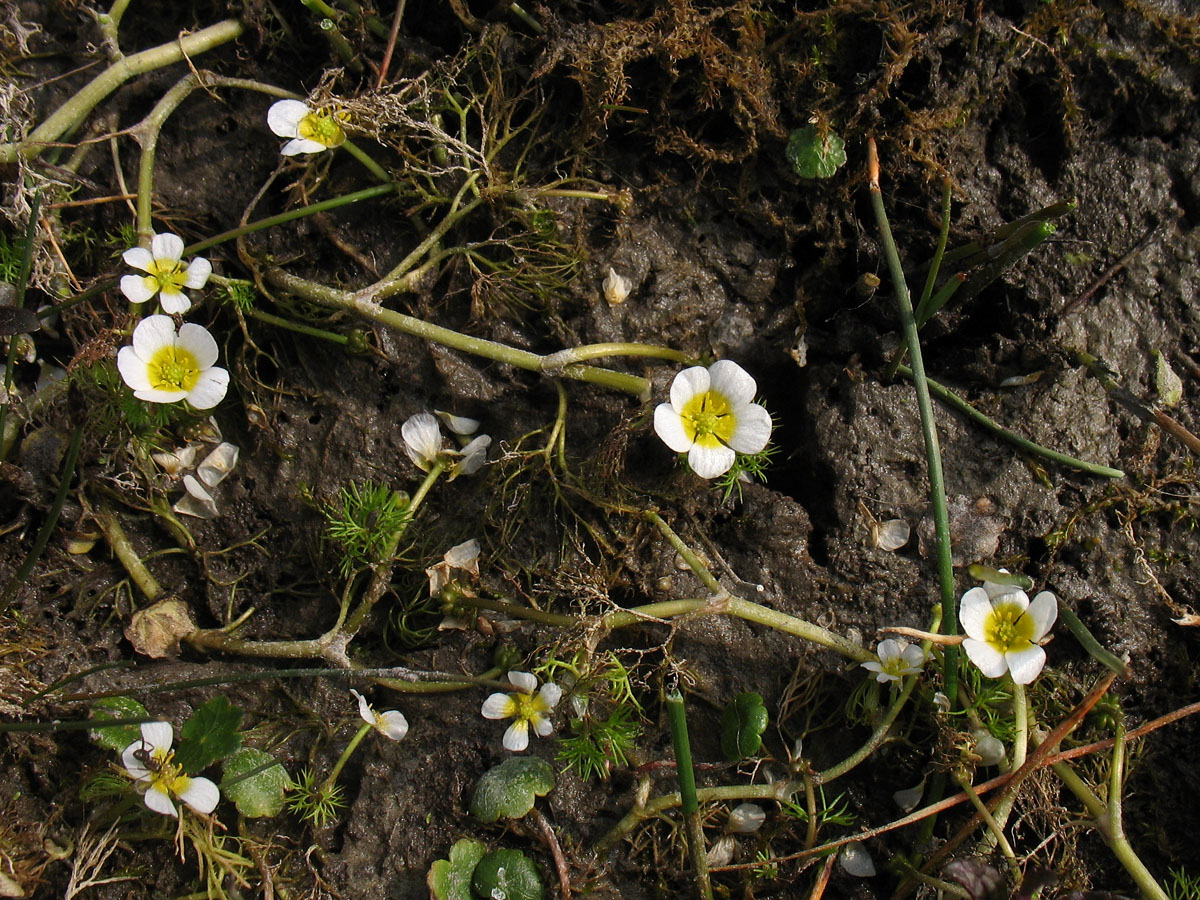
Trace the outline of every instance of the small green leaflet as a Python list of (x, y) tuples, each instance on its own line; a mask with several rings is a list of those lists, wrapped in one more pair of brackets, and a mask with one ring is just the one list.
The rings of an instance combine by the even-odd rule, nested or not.
[(195, 710), (183, 726), (181, 732), (181, 742), (175, 754), (175, 760), (187, 774), (196, 774), (215, 762), (228, 756), (241, 746), (242, 739), (238, 731), (243, 715), (242, 709), (232, 705), (224, 695), (217, 695)]

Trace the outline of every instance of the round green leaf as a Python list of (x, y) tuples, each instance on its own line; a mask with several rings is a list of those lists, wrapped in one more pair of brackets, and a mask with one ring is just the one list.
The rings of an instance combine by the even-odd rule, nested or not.
[(480, 779), (471, 802), (470, 810), (473, 816), (485, 823), (495, 822), (501, 817), (520, 818), (532, 809), (537, 796), (543, 796), (555, 787), (555, 777), (551, 764), (537, 757), (514, 757), (489, 770)]
[(739, 695), (725, 707), (722, 717), (722, 752), (729, 761), (737, 761), (757, 753), (761, 746), (761, 735), (765, 731), (768, 721), (768, 715), (762, 696), (753, 692), (747, 692)]
[(283, 766), (268, 753), (252, 748), (242, 748), (225, 759), (223, 766), (224, 776), (220, 787), (223, 794), (234, 802), (240, 814), (249, 818), (275, 816), (282, 810), (284, 803), (284, 794), (291, 784), (291, 779)]
[(485, 846), (481, 843), (468, 839), (463, 839), (456, 842), (451, 848), (448, 860), (442, 859), (434, 862), (427, 876), (427, 884), (435, 900), (473, 900), (471, 893), (471, 880), (476, 867), (486, 852)]
[[(117, 719), (129, 719), (149, 716), (148, 710), (139, 702), (124, 695), (100, 699), (94, 703), (91, 710), (91, 718), (98, 721)], [(120, 753), (141, 736), (140, 725), (122, 725), (121, 726), (97, 727), (89, 732), (91, 740), (105, 749)]]
[(822, 179), (832, 177), (847, 160), (844, 142), (839, 136), (830, 131), (822, 137), (815, 126), (810, 124), (791, 132), (785, 153), (797, 174), (803, 178)]
[(543, 888), (536, 866), (520, 850), (498, 850), (485, 855), (476, 866), (472, 880), (472, 888), (476, 896), (482, 900), (542, 900)]

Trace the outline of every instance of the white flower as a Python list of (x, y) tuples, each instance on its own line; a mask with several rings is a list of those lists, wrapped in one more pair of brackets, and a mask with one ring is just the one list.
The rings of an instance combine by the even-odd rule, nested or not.
[(125, 383), (133, 389), (136, 397), (149, 402), (167, 403), (185, 399), (196, 409), (208, 409), (219, 403), (227, 391), (230, 376), (225, 369), (214, 365), (218, 357), (217, 344), (209, 332), (198, 324), (186, 323), (176, 332), (173, 320), (167, 315), (153, 315), (143, 319), (133, 331), (132, 346), (123, 347), (118, 354), (118, 368)]
[(403, 714), (396, 710), (388, 710), (377, 713), (368, 703), (364, 696), (351, 688), (351, 693), (357, 698), (360, 717), (380, 734), (393, 741), (398, 741), (404, 738), (408, 732), (409, 726), (407, 721)]
[(505, 749), (515, 752), (524, 751), (528, 745), (528, 731), (531, 724), (537, 736), (546, 737), (552, 733), (554, 727), (548, 715), (561, 698), (562, 690), (553, 683), (543, 684), (538, 694), (533, 694), (537, 684), (537, 678), (529, 673), (518, 671), (509, 671), (507, 678), (519, 691), (512, 693), (494, 693), (484, 701), (481, 712), (484, 718), (491, 719), (516, 719), (506, 731), (502, 741)]
[(688, 466), (701, 478), (712, 478), (721, 475), (733, 466), (737, 453), (754, 454), (764, 449), (769, 440), (772, 426), (770, 415), (765, 408), (752, 402), (757, 387), (754, 379), (737, 364), (728, 360), (719, 360), (709, 367), (691, 367), (678, 373), (671, 385), (669, 403), (662, 403), (655, 409), (654, 428), (659, 437), (674, 451), (688, 454)]
[(147, 784), (144, 796), (145, 805), (154, 812), (177, 817), (178, 813), (171, 798), (181, 800), (198, 813), (209, 814), (215, 809), (220, 797), (218, 786), (207, 778), (187, 776), (178, 764), (174, 763), (172, 750), (173, 732), (171, 725), (165, 722), (151, 722), (140, 725), (141, 738), (126, 747), (122, 754), (122, 762), (129, 776), (138, 782)]
[(874, 672), (876, 680), (880, 683), (891, 681), (899, 681), (903, 676), (920, 674), (925, 659), (924, 652), (919, 645), (909, 645), (905, 640), (887, 639), (879, 643), (877, 650), (878, 659), (861, 663), (862, 667)]
[(196, 257), (185, 268), (181, 260), (184, 248), (183, 239), (171, 233), (154, 234), (149, 251), (141, 246), (125, 250), (122, 256), (125, 263), (146, 273), (145, 275), (125, 275), (120, 282), (120, 290), (132, 303), (145, 303), (158, 294), (162, 311), (171, 314), (182, 314), (191, 307), (191, 300), (181, 288), (198, 289), (203, 288), (212, 272), (212, 266), (205, 258)]
[[(403, 423), (401, 431), (407, 455), (421, 471), (429, 471), (438, 460), (456, 460), (450, 468), (449, 477), (450, 482), (460, 475), (473, 475), (486, 461), (486, 455), (492, 439), (487, 435), (476, 436), (459, 451), (445, 447), (437, 416), (423, 411), (412, 416)], [(474, 432), (464, 432), (455, 430), (475, 421), (451, 416), (455, 421), (449, 427), (462, 437)]]
[(962, 597), (959, 618), (966, 636), (962, 645), (971, 661), (988, 677), (999, 678), (1008, 672), (1016, 684), (1029, 684), (1038, 676), (1046, 661), (1046, 655), (1040, 644), (1052, 628), (1057, 616), (1057, 598), (1051, 591), (1041, 591), (1031, 603), (1025, 592), (1012, 586), (986, 582), (983, 586), (970, 589)]
[(269, 108), (267, 118), (270, 129), (278, 136), (292, 138), (281, 150), (282, 155), (288, 156), (315, 153), (339, 146), (345, 142), (346, 137), (338, 116), (330, 112), (313, 109), (301, 101), (288, 99), (276, 102)]

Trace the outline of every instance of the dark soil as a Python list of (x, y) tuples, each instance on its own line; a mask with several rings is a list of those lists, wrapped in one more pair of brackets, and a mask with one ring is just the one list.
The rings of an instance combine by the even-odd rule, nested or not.
[[(292, 773), (329, 770), (359, 723), (345, 676), (269, 679), (146, 693), (184, 681), (321, 663), (206, 652), (186, 643), (173, 659), (137, 655), (125, 627), (146, 601), (106, 542), (73, 554), (68, 540), (98, 532), (94, 516), (109, 507), (168, 596), (184, 600), (201, 628), (217, 628), (255, 610), (237, 636), (258, 641), (315, 638), (332, 625), (344, 583), (319, 510), (354, 480), (415, 492), (422, 476), (405, 454), (400, 424), (424, 409), (477, 417), (496, 443), (479, 474), (436, 485), (407, 534), (386, 596), (351, 647), (354, 663), (463, 676), (487, 671), (501, 645), (526, 669), (579, 650), (612, 651), (631, 671), (644, 726), (630, 762), (595, 780), (556, 764), (558, 787), (538, 804), (560, 842), (575, 895), (628, 898), (683, 896), (692, 890), (677, 819), (652, 819), (607, 856), (592, 849), (649, 787), (652, 796), (676, 790), (661, 693), (682, 674), (701, 786), (782, 779), (797, 741), (814, 772), (838, 763), (867, 740), (872, 725), (845, 714), (865, 675), (832, 652), (732, 616), (702, 615), (597, 634), (483, 612), (468, 630), (435, 630), (441, 612), (424, 608), (425, 569), (461, 540), (481, 541), (479, 594), (571, 616), (705, 595), (705, 588), (639, 510), (656, 509), (731, 592), (873, 646), (884, 626), (927, 627), (938, 596), (922, 432), (912, 384), (881, 377), (901, 338), (865, 182), (865, 140), (879, 142), (886, 203), (914, 293), (937, 240), (942, 179), (952, 183), (951, 248), (1062, 199), (1079, 203), (1053, 236), (970, 299), (952, 301), (922, 333), (928, 373), (1003, 425), (1046, 447), (1125, 471), (1124, 479), (1097, 478), (1026, 454), (944, 407), (936, 407), (961, 595), (970, 562), (1022, 572), (1063, 599), (1130, 671), (1111, 688), (1131, 728), (1197, 701), (1195, 589), (1200, 580), (1194, 446), (1136, 415), (1080, 363), (1079, 350), (1095, 356), (1146, 409), (1157, 405), (1156, 354), (1182, 379), (1182, 402), (1165, 413), (1196, 433), (1199, 345), (1200, 19), (1172, 0), (796, 5), (768, 1), (527, 4), (528, 21), (501, 4), (408, 2), (388, 69), (389, 82), (453, 80), (490, 121), (536, 119), (492, 161), (486, 205), (444, 237), (447, 246), (481, 246), (500, 274), (452, 257), (385, 305), (446, 327), (538, 353), (606, 341), (653, 343), (743, 364), (777, 422), (769, 478), (727, 498), (676, 464), (649, 422), (679, 365), (628, 358), (597, 363), (653, 379), (650, 402), (564, 378), (566, 472), (542, 454), (561, 399), (556, 379), (473, 356), (288, 296), (261, 278), (274, 266), (323, 284), (358, 290), (394, 267), (438, 220), (415, 189), (455, 193), (462, 174), (409, 175), (424, 145), (375, 88), (394, 9), (381, 7), (382, 36), (357, 12), (338, 13), (356, 68), (338, 56), (313, 15), (301, 5), (132, 3), (119, 32), (127, 55), (233, 15), (248, 23), (242, 38), (191, 61), (206, 70), (335, 98), (352, 112), (351, 137), (413, 189), (281, 225), (206, 251), (219, 275), (259, 280), (258, 309), (341, 334), (365, 333), (365, 353), (259, 321), (209, 291), (188, 316), (213, 330), (234, 382), (214, 418), (242, 459), (217, 492), (219, 518), (185, 521), (193, 547), (149, 508), (153, 498), (179, 499), (179, 487), (145, 460), (147, 427), (112, 413), (122, 389), (97, 387), (133, 321), (114, 282), (132, 213), (123, 201), (44, 209), (28, 303), (44, 306), (106, 284), (35, 337), (38, 358), (70, 372), (70, 389), (26, 419), (0, 474), (0, 589), (19, 571), (50, 512), (67, 443), (84, 426), (79, 462), (57, 529), (0, 620), (0, 714), (6, 724), (86, 719), (91, 694), (124, 691), (176, 726), (217, 691), (245, 710), (246, 742), (274, 753)], [(555, 864), (537, 825), (480, 826), (467, 811), (479, 775), (505, 758), (501, 724), (479, 717), (485, 686), (435, 694), (398, 692), (355, 679), (378, 708), (401, 708), (412, 727), (402, 743), (367, 739), (340, 776), (348, 806), (324, 829), (291, 815), (242, 821), (223, 803), (220, 824), (255, 848), (248, 896), (382, 898), (427, 897), (426, 872), (462, 836), (528, 852), (556, 894)], [(281, 162), (262, 93), (196, 90), (165, 124), (154, 170), (154, 226), (193, 243), (250, 221), (372, 185), (366, 171), (344, 151)], [(108, 801), (79, 794), (116, 762), (78, 730), (8, 732), (0, 743), (0, 896), (62, 897)], [(79, 1), (24, 2), (5, 16), (5, 128), (31, 130), (106, 65), (95, 16)], [(1125, 790), (1126, 833), (1160, 884), (1181, 866), (1200, 878), (1196, 720), (1187, 717), (1135, 742)], [(825, 792), (855, 815), (853, 825), (824, 824), (820, 842), (898, 819), (892, 793), (953, 765), (968, 725), (932, 715), (933, 668), (890, 742)], [(1056, 871), (1055, 897), (1085, 889), (1136, 891), (1074, 797), (1043, 770), (1021, 789), (1008, 834), (1023, 868)], [(137, 189), (138, 144), (127, 135), (99, 142), (73, 173), (45, 156), (5, 170), (9, 244), (23, 233), (28, 177), (48, 185), (44, 202), (101, 198)], [(143, 835), (129, 812), (121, 841), (83, 897), (204, 897), (193, 859)], [(1105, 672), (1060, 623), (1032, 700), (1040, 725), (1053, 728)], [(968, 819), (959, 806), (922, 837), (916, 825), (867, 843), (880, 874), (864, 879), (833, 869), (829, 896), (887, 896), (900, 882), (888, 859), (931, 851)], [(99, 138), (136, 124), (187, 70), (183, 63), (134, 77), (102, 103), (71, 140)], [(771, 716), (759, 761), (722, 762), (720, 710), (743, 691), (759, 692)], [(827, 181), (798, 178), (784, 155), (789, 133), (812, 119), (844, 138), (850, 162)], [(783, 861), (774, 872), (716, 874), (720, 896), (807, 897), (819, 869)], [(768, 827), (738, 840), (736, 862), (802, 850), (807, 830), (768, 802)], [(568, 176), (633, 202), (535, 196), (535, 188)], [(912, 526), (913, 540), (894, 553), (872, 545), (871, 522), (896, 518)], [(600, 286), (610, 267), (632, 281), (624, 303), (606, 303)], [(1105, 797), (1106, 754), (1075, 763)], [(20, 396), (32, 394), (39, 367), (20, 361), (13, 375)], [(1112, 734), (1091, 716), (1071, 745)], [(156, 438), (174, 442), (190, 424), (176, 416)], [(556, 741), (534, 739), (529, 752), (554, 760)], [(884, 279), (874, 294), (855, 288), (867, 273)], [(566, 704), (556, 712), (556, 734), (569, 733)], [(709, 839), (719, 838), (725, 813), (713, 812)], [(426, 634), (405, 643), (399, 621)]]

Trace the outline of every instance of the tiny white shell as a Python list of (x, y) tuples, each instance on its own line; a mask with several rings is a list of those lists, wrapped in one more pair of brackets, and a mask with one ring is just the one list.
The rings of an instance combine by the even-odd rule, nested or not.
[(840, 866), (849, 874), (858, 877), (871, 877), (877, 873), (871, 856), (862, 843), (858, 841), (853, 841), (845, 844), (839, 857)]
[(620, 305), (628, 296), (632, 287), (631, 280), (617, 273), (611, 266), (602, 285), (603, 292), (606, 300), (610, 305)]
[(232, 471), (236, 465), (239, 457), (239, 448), (234, 444), (227, 442), (222, 442), (211, 452), (204, 459), (197, 468), (197, 475), (204, 484), (210, 487), (214, 487), (222, 482)]

